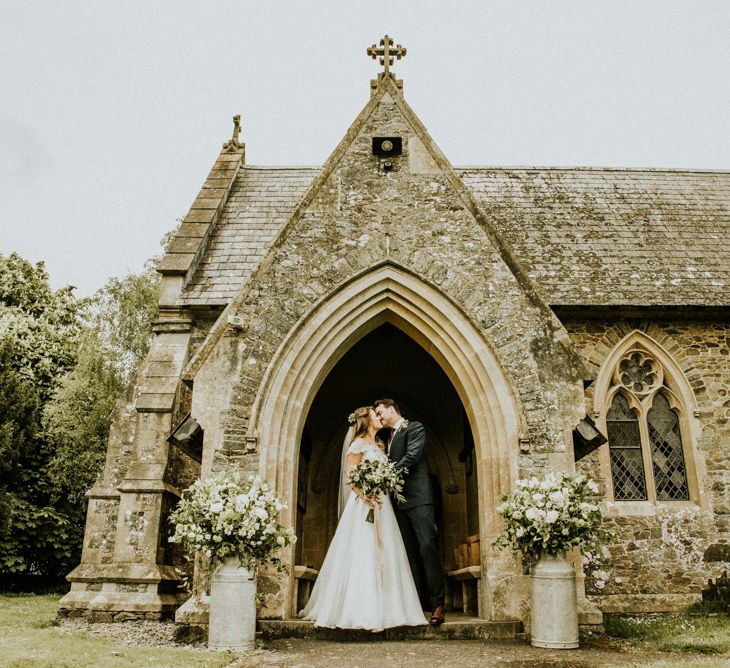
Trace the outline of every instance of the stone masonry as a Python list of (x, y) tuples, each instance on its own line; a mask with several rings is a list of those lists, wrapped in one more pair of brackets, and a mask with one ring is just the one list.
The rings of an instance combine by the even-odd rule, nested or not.
[[(169, 545), (167, 518), (183, 489), (196, 479), (232, 467), (266, 476), (290, 504), (282, 519), (302, 529), (298, 474), (303, 425), (324, 378), (355, 343), (385, 324), (398, 328), (433, 358), (453, 386), (473, 434), (476, 516), (468, 520), (481, 534), (478, 615), (491, 619), (527, 619), (530, 599), (520, 563), (489, 546), (500, 527), (495, 505), (519, 478), (548, 470), (585, 470), (601, 482), (603, 504), (618, 537), (605, 560), (578, 581), (582, 622), (600, 623), (600, 611), (668, 610), (700, 599), (703, 586), (730, 564), (710, 555), (727, 555), (730, 542), (730, 326), (730, 173), (647, 170), (453, 168), (403, 98), (402, 84), (386, 73), (373, 82), (370, 99), (322, 168), (272, 168), (246, 166), (239, 119), (158, 269), (163, 277), (156, 337), (131, 395), (114, 420), (104, 472), (91, 490), (82, 562), (69, 576), (73, 588), (60, 604), (62, 613), (100, 620), (171, 617), (190, 624), (207, 622), (207, 567), (197, 563), (192, 597), (178, 589), (183, 557)], [(660, 360), (680, 418), (690, 498), (675, 502), (623, 502), (612, 499), (608, 443), (576, 463), (571, 433), (586, 414), (604, 430), (613, 360), (626, 343)], [(288, 618), (296, 613), (295, 550), (284, 553), (289, 574), (260, 573), (259, 589), (267, 595), (261, 617)], [(204, 431), (201, 462), (167, 442), (169, 434), (189, 412)], [(400, 137), (403, 152), (387, 160), (373, 153), (373, 139)], [(449, 513), (466, 503), (463, 490), (453, 490)], [(464, 537), (447, 536), (449, 546)]]

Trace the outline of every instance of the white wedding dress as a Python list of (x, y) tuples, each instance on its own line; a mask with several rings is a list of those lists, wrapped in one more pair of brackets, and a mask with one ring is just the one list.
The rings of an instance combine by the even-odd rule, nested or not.
[[(401, 535), (389, 496), (381, 495), (381, 503), (375, 510), (375, 522), (370, 524), (366, 519), (370, 506), (351, 491), (307, 605), (299, 615), (305, 619), (313, 620), (316, 626), (377, 631), (396, 626), (415, 626), (427, 623), (422, 611)], [(378, 447), (358, 439), (349, 446), (346, 454), (363, 453), (363, 459), (383, 459), (387, 457)]]

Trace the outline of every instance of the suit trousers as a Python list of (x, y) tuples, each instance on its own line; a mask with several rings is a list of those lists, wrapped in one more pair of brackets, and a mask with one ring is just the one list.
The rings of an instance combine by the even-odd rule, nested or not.
[(399, 508), (394, 503), (396, 518), (402, 535), (406, 536), (409, 532), (413, 532), (417, 541), (421, 560), (425, 575), (432, 610), (444, 603), (445, 594), (442, 569), (436, 533), (433, 505), (421, 505), (410, 508)]

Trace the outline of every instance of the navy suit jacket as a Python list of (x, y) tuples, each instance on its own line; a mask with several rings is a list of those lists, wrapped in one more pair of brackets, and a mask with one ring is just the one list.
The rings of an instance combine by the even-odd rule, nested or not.
[(401, 426), (394, 436), (389, 448), (388, 456), (398, 469), (408, 469), (408, 473), (404, 475), (404, 484), (402, 493), (406, 500), (398, 504), (399, 508), (406, 509), (422, 505), (433, 504), (433, 500), (426, 454), (426, 441), (425, 430), (422, 424), (416, 421), (408, 421), (406, 426)]

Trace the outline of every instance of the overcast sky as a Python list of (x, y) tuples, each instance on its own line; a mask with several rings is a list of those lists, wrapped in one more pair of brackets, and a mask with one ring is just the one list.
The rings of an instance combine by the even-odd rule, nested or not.
[(56, 1), (2, 0), (0, 7), (0, 254), (16, 251), (31, 261), (45, 260), (54, 287), (73, 284), (81, 296), (94, 292), (110, 277), (141, 270), (144, 260), (158, 252), (160, 238), (186, 213), (232, 127), (231, 115), (241, 113), (249, 165), (319, 165), (325, 160), (369, 97), (369, 81), (379, 69), (364, 50), (386, 32), (408, 49), (408, 56), (393, 69), (405, 82), (405, 97), (454, 165), (614, 166), (730, 169), (730, 1), (533, 1), (283, 1)]

